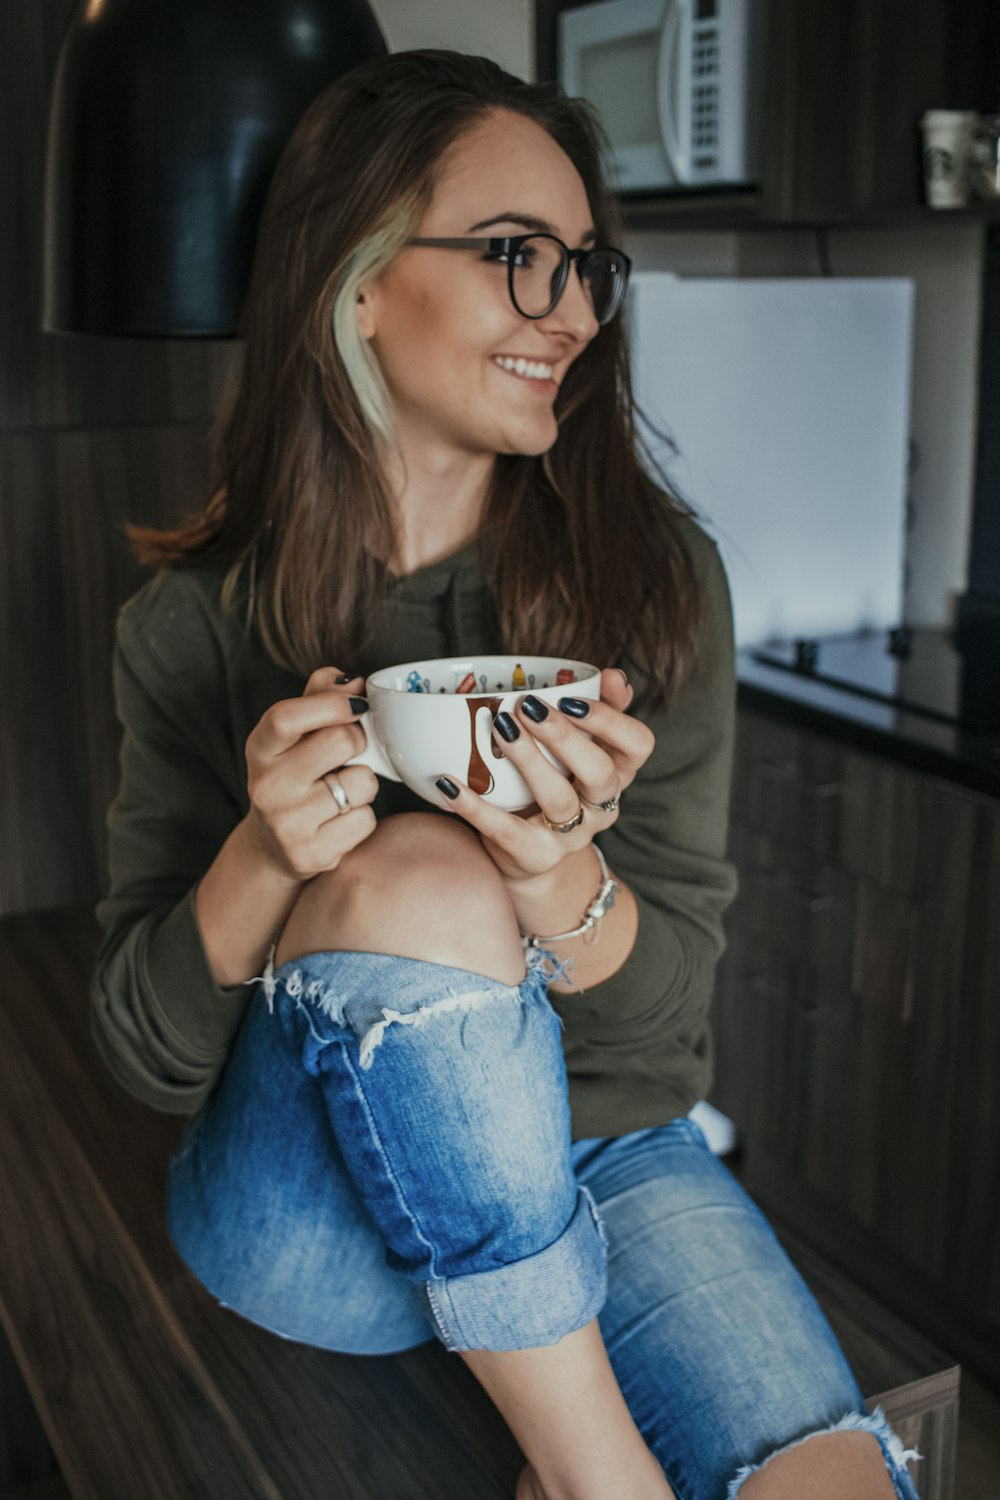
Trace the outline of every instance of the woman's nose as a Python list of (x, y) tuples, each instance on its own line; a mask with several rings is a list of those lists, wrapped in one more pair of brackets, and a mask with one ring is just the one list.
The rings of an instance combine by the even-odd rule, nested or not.
[(547, 325), (565, 330), (581, 342), (587, 342), (594, 337), (600, 326), (594, 312), (591, 296), (575, 265), (571, 269), (561, 296), (555, 307), (544, 321)]

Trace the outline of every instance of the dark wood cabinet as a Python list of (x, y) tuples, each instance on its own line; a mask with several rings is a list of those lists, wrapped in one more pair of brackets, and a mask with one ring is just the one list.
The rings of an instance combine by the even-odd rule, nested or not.
[(804, 726), (741, 709), (734, 779), (730, 854), (740, 870), (741, 888), (730, 914), (728, 948), (720, 965), (715, 1004), (716, 1078), (710, 1101), (735, 1121), (748, 1156), (749, 1174), (777, 1210), (796, 1213), (796, 1227), (973, 1368), (1000, 1382), (1000, 920), (1000, 802)]
[(167, 527), (204, 504), (210, 493), (208, 434), (227, 378), (237, 373), (242, 347), (232, 340), (116, 338), (47, 334), (40, 331), (44, 177), (48, 107), (61, 44), (76, 7), (75, 0), (14, 0), (0, 7), (0, 265), (0, 633), (0, 698), (5, 710), (0, 735), (0, 913), (93, 902), (107, 889), (105, 817), (117, 785), (121, 730), (113, 704), (111, 666), (117, 608), (150, 576), (134, 563), (121, 530), (124, 521)]
[[(929, 108), (973, 109), (982, 112), (1000, 110), (1000, 0), (802, 0), (768, 0), (761, 6), (765, 62), (761, 179), (755, 190), (627, 198), (624, 203), (627, 221), (636, 225), (734, 227), (752, 224), (825, 224), (914, 217), (949, 217), (924, 207), (920, 136), (920, 117)], [(538, 78), (557, 77), (557, 15), (576, 6), (580, 0), (536, 0), (536, 69)], [(995, 211), (982, 206), (975, 211), (989, 218)]]

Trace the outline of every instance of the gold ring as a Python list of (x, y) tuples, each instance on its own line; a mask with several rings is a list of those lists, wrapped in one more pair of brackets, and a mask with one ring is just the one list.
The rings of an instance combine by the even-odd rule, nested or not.
[(581, 825), (584, 815), (584, 808), (581, 802), (575, 815), (568, 821), (564, 823), (554, 823), (542, 812), (543, 821), (550, 830), (560, 833), (568, 833)]

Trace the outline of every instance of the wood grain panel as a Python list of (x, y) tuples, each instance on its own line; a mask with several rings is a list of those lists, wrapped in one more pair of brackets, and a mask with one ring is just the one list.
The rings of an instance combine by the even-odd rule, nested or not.
[(119, 528), (122, 518), (164, 524), (205, 492), (207, 462), (201, 425), (0, 434), (0, 634), (11, 646), (0, 655), (0, 693), (6, 709), (0, 727), (0, 841), (0, 911), (95, 900), (105, 887), (105, 814), (117, 787), (119, 731), (112, 700), (111, 663), (115, 618), (121, 602), (149, 577), (134, 566)]
[(854, 883), (832, 865), (818, 859), (800, 846), (771, 838), (762, 831), (737, 822), (732, 826), (729, 855), (740, 871), (739, 907), (729, 926), (738, 921), (743, 938), (744, 981), (753, 988), (762, 982), (783, 995), (786, 1003), (808, 1012), (844, 1003), (850, 991), (854, 921)]
[(852, 208), (907, 207), (924, 202), (922, 161), (919, 119), (925, 108), (963, 108), (958, 102), (943, 103), (949, 97), (947, 75), (950, 33), (947, 14), (953, 7), (928, 0), (881, 0), (876, 4), (861, 5), (857, 20), (859, 49), (863, 60), (858, 92), (852, 102), (858, 124), (851, 136), (854, 160), (854, 188)]
[(55, 1458), (36, 1412), (22, 1374), (5, 1335), (0, 1328), (0, 1500), (5, 1500), (14, 1490), (22, 1488), (30, 1481), (58, 1473)]
[(788, 8), (793, 14), (796, 33), (791, 70), (798, 100), (793, 129), (797, 148), (792, 179), (785, 196), (790, 216), (805, 221), (836, 222), (847, 217), (850, 210), (854, 164), (847, 143), (851, 140), (860, 61), (857, 40), (858, 12), (865, 8), (864, 0), (843, 0), (832, 6), (828, 0), (801, 0)]
[(913, 976), (913, 952), (918, 921), (915, 904), (864, 880), (857, 882), (857, 894), (851, 986), (856, 995), (875, 1004), (884, 1006), (905, 1022), (912, 1016)]
[[(33, 1392), (53, 1442), (61, 1468), (77, 1496), (103, 1500), (119, 1488), (123, 1468), (131, 1475), (127, 1492), (138, 1500), (199, 1491), (209, 1455), (215, 1493), (281, 1500), (280, 1493), (267, 1478), (123, 1228), (81, 1149), (48, 1099), (44, 1081), (20, 1052), (16, 1069), (8, 1072), (0, 1106), (3, 1136), (17, 1147), (0, 1153), (0, 1198), (18, 1205), (17, 1217), (6, 1217), (0, 1230), (3, 1307), (11, 1343), (24, 1367), (43, 1362), (51, 1372), (44, 1388)], [(76, 1274), (53, 1277), (59, 1296), (51, 1296), (37, 1266), (56, 1268), (67, 1262), (77, 1267)], [(98, 1424), (70, 1420), (94, 1401), (118, 1419)], [(12, 1056), (17, 1038), (7, 1011), (0, 1011), (0, 1039), (5, 1055)], [(140, 1421), (135, 1430), (130, 1416), (154, 1408), (162, 1415), (159, 1426)]]
[(106, 885), (104, 815), (116, 789), (119, 732), (113, 709), (109, 669), (116, 609), (145, 580), (131, 562), (119, 528), (124, 518), (166, 526), (204, 501), (208, 484), (206, 436), (227, 376), (238, 372), (242, 349), (235, 341), (105, 339), (44, 334), (40, 326), (45, 137), (53, 74), (75, 0), (9, 0), (0, 10), (0, 195), (8, 210), (0, 218), (0, 634), (0, 692), (5, 708), (0, 730), (0, 912), (99, 899)]
[(733, 813), (776, 840), (833, 860), (837, 848), (845, 786), (842, 748), (833, 741), (756, 714), (739, 715), (737, 759), (733, 785)]
[(0, 200), (14, 208), (0, 218), (0, 431), (63, 426), (121, 426), (201, 419), (214, 410), (233, 357), (234, 342), (222, 340), (125, 339), (51, 335), (40, 331), (44, 176), (48, 113), (59, 50), (75, 5), (74, 0), (8, 0), (0, 10)]
[[(955, 1342), (984, 1370), (984, 1328), (1000, 1329), (1000, 1019), (1000, 803), (949, 783), (841, 745), (810, 729), (766, 722), (765, 714), (740, 711), (730, 852), (740, 871), (741, 890), (727, 918), (728, 949), (719, 966), (715, 1005), (716, 1073), (711, 1100), (735, 1121), (741, 1138), (787, 1175), (788, 1192), (816, 1192), (827, 1206), (823, 1243), (836, 1252), (857, 1229), (917, 1271), (947, 1309)], [(833, 961), (826, 994), (819, 982), (802, 1004), (791, 1005), (789, 977), (807, 952), (815, 975), (817, 956), (828, 951), (807, 936), (815, 913), (790, 922), (777, 895), (787, 884), (808, 892), (849, 891), (850, 921), (841, 928), (852, 958), (846, 977)], [(827, 772), (841, 781), (835, 818), (817, 809), (804, 790)], [(779, 772), (761, 792), (758, 763), (776, 762)], [(919, 1321), (924, 1304), (915, 1301), (907, 1310)]]
[[(943, 1253), (949, 1277), (959, 1284), (980, 1288), (987, 1316), (1000, 1323), (1000, 1135), (1000, 856), (1000, 810), (984, 799), (957, 796), (953, 789), (939, 785), (935, 794), (945, 806), (954, 807), (956, 799), (973, 820), (967, 848), (969, 863), (963, 951), (958, 985), (955, 1072), (956, 1081), (947, 1154), (954, 1165), (946, 1180), (942, 1212), (945, 1228)], [(944, 867), (941, 878), (951, 880), (950, 866)]]
[(958, 1077), (959, 1041), (963, 1019), (963, 960), (967, 944), (972, 851), (976, 800), (953, 792), (942, 783), (927, 781), (922, 798), (917, 878), (922, 889), (919, 927), (915, 951), (913, 997), (913, 1039), (910, 1065), (913, 1084), (909, 1122), (910, 1150), (924, 1168), (928, 1186), (918, 1202), (909, 1254), (938, 1278), (949, 1277), (947, 1246), (951, 1234), (946, 1207), (948, 1170), (958, 1171), (963, 1196), (970, 1188), (965, 1161), (952, 1155), (951, 1120), (963, 1081)]
[(836, 859), (844, 868), (905, 898), (915, 894), (920, 817), (920, 797), (924, 781), (919, 775), (884, 758), (847, 749), (843, 759), (844, 808)]

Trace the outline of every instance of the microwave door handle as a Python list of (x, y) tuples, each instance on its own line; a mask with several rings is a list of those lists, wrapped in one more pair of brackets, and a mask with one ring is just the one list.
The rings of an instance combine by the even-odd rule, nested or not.
[(660, 40), (657, 70), (657, 106), (665, 151), (677, 181), (687, 183), (690, 179), (690, 163), (688, 150), (681, 140), (681, 125), (679, 114), (676, 119), (672, 110), (680, 108), (680, 89), (676, 100), (671, 100), (671, 83), (676, 71), (675, 67), (681, 31), (682, 11), (689, 9), (690, 0), (669, 0)]

